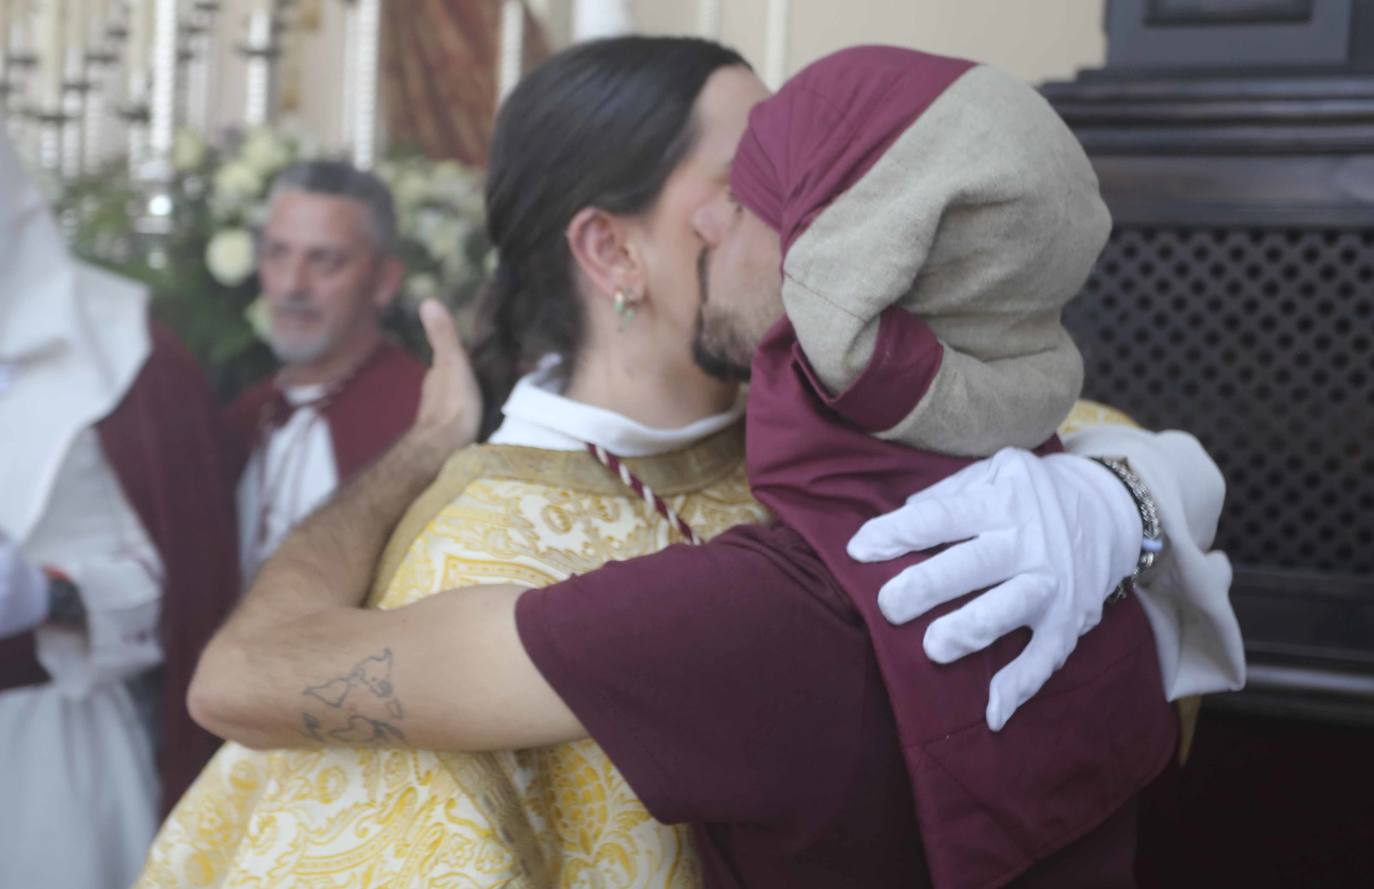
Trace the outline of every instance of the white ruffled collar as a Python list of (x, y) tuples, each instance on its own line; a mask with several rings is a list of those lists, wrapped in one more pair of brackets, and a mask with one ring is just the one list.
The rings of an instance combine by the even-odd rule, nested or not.
[(586, 443), (596, 444), (621, 457), (652, 456), (684, 448), (737, 422), (745, 409), (742, 395), (730, 410), (701, 419), (682, 427), (670, 429), (647, 426), (613, 411), (575, 401), (561, 394), (565, 381), (558, 356), (550, 355), (541, 360), (536, 370), (520, 379), (502, 408), (504, 420), (488, 441), (493, 444), (515, 445), (561, 451), (582, 450)]

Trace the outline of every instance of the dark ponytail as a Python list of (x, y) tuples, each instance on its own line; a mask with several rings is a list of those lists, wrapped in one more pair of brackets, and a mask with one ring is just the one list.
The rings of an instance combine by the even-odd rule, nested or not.
[(619, 214), (635, 214), (649, 210), (670, 174), (687, 154), (693, 143), (692, 108), (706, 80), (719, 68), (746, 64), (740, 55), (716, 43), (694, 38), (629, 36), (579, 44), (552, 57), (527, 74), (507, 98), (497, 118), (486, 187), (488, 234), (500, 257), (496, 274), (486, 287), (477, 305), (472, 358), (484, 397), (483, 441), (499, 426), (502, 406), (519, 376), (545, 353), (559, 353), (570, 368), (582, 341), (582, 307), (576, 293), (565, 231), (574, 214), (588, 206)]
[(476, 302), (470, 356), (483, 398), (483, 414), (479, 432), (479, 440), (485, 441), (500, 424), (502, 405), (523, 372), (523, 350), (518, 332), (519, 328), (520, 288), (514, 272), (508, 264), (498, 263), (495, 274), (484, 286)]

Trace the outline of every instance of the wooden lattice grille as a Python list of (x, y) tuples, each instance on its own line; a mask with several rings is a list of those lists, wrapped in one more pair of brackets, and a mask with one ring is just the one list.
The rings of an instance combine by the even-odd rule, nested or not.
[(1374, 575), (1374, 230), (1296, 230), (1249, 228), (1188, 229), (1120, 226), (1113, 235), (1083, 293), (1065, 315), (1084, 352), (1088, 368), (1085, 395), (1123, 408), (1147, 426), (1183, 428), (1196, 434), (1219, 462), (1228, 481), (1228, 498), (1217, 542), (1239, 565), (1310, 570), (1345, 575)]

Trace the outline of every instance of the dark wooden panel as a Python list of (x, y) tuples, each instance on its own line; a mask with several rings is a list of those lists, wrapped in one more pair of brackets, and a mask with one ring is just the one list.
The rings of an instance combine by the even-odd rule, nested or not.
[[(1350, 61), (1304, 74), (1266, 69), (1220, 74), (1160, 65), (1147, 74), (1109, 66), (1044, 91), (1087, 147), (1117, 225), (1082, 295), (1065, 314), (1086, 356), (1088, 396), (1120, 406), (1152, 427), (1188, 428), (1204, 442), (1228, 478), (1228, 497), (1217, 540), (1237, 568), (1231, 596), (1240, 618), (1254, 679), (1249, 689), (1214, 704), (1277, 716), (1374, 723), (1374, 77)], [(1230, 35), (1255, 26), (1215, 10), (1211, 51), (1220, 58), (1231, 54)], [(1345, 30), (1349, 47), (1364, 47), (1361, 16), (1374, 12), (1374, 2), (1352, 9)], [(1146, 8), (1132, 4), (1142, 27)]]
[(1241, 24), (1304, 23), (1310, 20), (1314, 12), (1315, 0), (1145, 0), (1145, 23), (1150, 26)]
[(1332, 68), (1352, 63), (1363, 56), (1364, 46), (1351, 40), (1359, 7), (1359, 0), (1110, 0), (1107, 7), (1108, 65), (1113, 68), (1152, 69), (1185, 68), (1223, 70), (1248, 70), (1288, 66)]

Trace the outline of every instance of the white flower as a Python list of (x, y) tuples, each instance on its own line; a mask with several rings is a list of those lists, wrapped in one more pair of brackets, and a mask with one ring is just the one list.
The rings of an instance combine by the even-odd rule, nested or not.
[(406, 282), (406, 289), (409, 296), (417, 303), (427, 298), (436, 296), (439, 291), (439, 281), (435, 276), (424, 273), (409, 276)]
[(230, 208), (239, 207), (258, 198), (263, 190), (264, 182), (263, 178), (256, 169), (240, 161), (224, 164), (215, 174), (213, 181), (213, 199), (219, 207)]
[(285, 147), (287, 155), (286, 163), (295, 160), (312, 160), (324, 157), (325, 147), (311, 127), (298, 117), (292, 116), (280, 120), (274, 124), (271, 132), (276, 134), (278, 143)]
[(180, 129), (175, 135), (171, 158), (174, 169), (181, 173), (185, 173), (199, 168), (205, 160), (206, 152), (206, 144), (200, 137), (190, 130)]
[(476, 189), (476, 178), (455, 161), (441, 161), (433, 167), (433, 191), (445, 200), (454, 201), (463, 199)]
[(481, 273), (480, 269), (474, 264), (466, 249), (458, 249), (441, 258), (441, 270), (445, 280), (456, 282), (466, 280)]
[(432, 254), (436, 253), (435, 246), (439, 239), (445, 236), (445, 227), (448, 221), (446, 214), (436, 209), (425, 208), (418, 211), (408, 219), (409, 225), (406, 233), (417, 240), (425, 247), (426, 251)]
[(270, 177), (292, 160), (292, 152), (287, 143), (267, 129), (257, 129), (250, 133), (240, 149), (240, 160), (251, 168), (263, 178)]
[(266, 201), (259, 201), (251, 205), (244, 210), (243, 216), (244, 224), (252, 230), (260, 230), (265, 227), (270, 215), (270, 208)]
[(389, 188), (393, 187), (394, 183), (399, 175), (399, 168), (397, 164), (390, 160), (382, 160), (375, 166), (373, 171)]
[(413, 170), (408, 170), (398, 174), (392, 187), (394, 198), (400, 212), (404, 214), (412, 212), (430, 199), (431, 195), (431, 187), (427, 178), (420, 172)]
[(244, 317), (259, 339), (265, 342), (270, 340), (271, 329), (267, 303), (263, 296), (259, 295), (244, 311)]
[(463, 215), (472, 219), (480, 220), (484, 212), (483, 182), (480, 173), (453, 161), (441, 161), (434, 166), (432, 175), (431, 192), (434, 197), (451, 206)]
[(231, 228), (220, 231), (214, 235), (207, 246), (205, 259), (211, 275), (220, 283), (226, 286), (233, 287), (243, 283), (252, 273), (254, 266), (254, 242), (250, 232), (241, 228)]
[(465, 259), (467, 242), (472, 230), (471, 224), (463, 218), (449, 215), (441, 215), (437, 223), (433, 224), (428, 231), (422, 233), (421, 242), (432, 257), (442, 262), (450, 262), (457, 258)]

